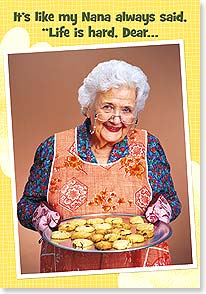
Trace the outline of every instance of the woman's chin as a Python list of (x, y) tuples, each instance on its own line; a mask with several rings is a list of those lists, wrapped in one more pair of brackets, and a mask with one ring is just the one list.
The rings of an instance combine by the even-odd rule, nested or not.
[(122, 134), (110, 134), (112, 135), (108, 134), (110, 135), (104, 136), (102, 137), (105, 142), (112, 144), (118, 143), (118, 142), (122, 141), (123, 137), (122, 138)]

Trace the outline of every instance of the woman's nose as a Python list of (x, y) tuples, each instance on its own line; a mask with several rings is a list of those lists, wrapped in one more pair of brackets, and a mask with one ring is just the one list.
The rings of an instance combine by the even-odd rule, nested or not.
[(112, 122), (116, 124), (122, 123), (121, 122), (121, 116), (119, 115), (114, 115), (110, 118), (112, 118)]

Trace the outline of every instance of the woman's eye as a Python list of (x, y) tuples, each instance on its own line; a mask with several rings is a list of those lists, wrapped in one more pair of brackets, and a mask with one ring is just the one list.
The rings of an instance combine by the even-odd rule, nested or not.
[(111, 111), (113, 109), (111, 105), (104, 105), (103, 108), (103, 110), (107, 111)]
[(128, 107), (124, 107), (126, 108), (123, 108), (122, 112), (123, 110), (123, 113), (130, 113), (131, 111), (132, 110)]

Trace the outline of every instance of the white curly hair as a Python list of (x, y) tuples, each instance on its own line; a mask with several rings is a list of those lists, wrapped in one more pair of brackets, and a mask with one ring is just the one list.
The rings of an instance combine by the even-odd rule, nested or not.
[(137, 91), (136, 104), (135, 110), (136, 114), (144, 108), (145, 102), (148, 97), (150, 87), (148, 83), (147, 78), (143, 71), (138, 67), (121, 60), (112, 60), (100, 63), (88, 74), (88, 76), (84, 80), (78, 91), (78, 100), (81, 106), (81, 110), (82, 114), (86, 115), (87, 110), (93, 103), (95, 99), (97, 93), (102, 92), (108, 91), (112, 88), (118, 88), (124, 85), (131, 87), (135, 87)]

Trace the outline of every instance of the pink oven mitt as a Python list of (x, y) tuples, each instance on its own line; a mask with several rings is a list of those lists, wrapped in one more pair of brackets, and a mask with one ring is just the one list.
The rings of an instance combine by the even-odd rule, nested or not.
[(162, 221), (166, 223), (169, 223), (170, 221), (172, 211), (170, 206), (166, 199), (159, 193), (157, 193), (150, 203), (147, 209), (145, 214), (146, 218), (149, 222), (154, 223), (158, 221), (158, 220)]
[(44, 202), (42, 202), (36, 209), (34, 212), (32, 220), (32, 223), (35, 229), (41, 234), (44, 232), (44, 233), (48, 235), (48, 237), (50, 236), (53, 228), (57, 227), (61, 220), (61, 218), (58, 212), (56, 212), (50, 209), (48, 204)]

